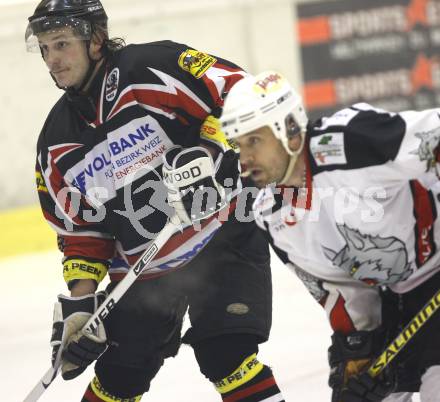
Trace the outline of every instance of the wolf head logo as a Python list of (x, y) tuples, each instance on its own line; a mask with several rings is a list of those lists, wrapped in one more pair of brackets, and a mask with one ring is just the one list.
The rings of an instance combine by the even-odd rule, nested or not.
[(337, 225), (338, 231), (342, 235), (346, 242), (346, 246), (339, 251), (335, 251), (328, 248), (324, 247), (324, 253), (329, 260), (335, 265), (347, 272), (354, 278), (365, 282), (372, 285), (387, 285), (396, 283), (407, 279), (412, 274), (411, 265), (408, 261), (407, 252), (404, 243), (399, 239), (395, 237), (383, 237), (364, 234), (357, 230), (351, 229), (344, 225)]
[(416, 133), (415, 136), (421, 140), (419, 147), (415, 150), (410, 152), (412, 154), (418, 155), (420, 160), (429, 162), (435, 159), (435, 155), (434, 152), (439, 144), (440, 136), (440, 127), (438, 127), (429, 131)]

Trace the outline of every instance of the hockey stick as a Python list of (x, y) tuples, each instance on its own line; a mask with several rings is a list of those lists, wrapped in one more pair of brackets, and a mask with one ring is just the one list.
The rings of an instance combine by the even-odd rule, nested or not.
[(367, 371), (370, 376), (374, 378), (380, 374), (401, 351), (428, 320), (440, 307), (440, 289), (435, 294), (416, 315), (394, 339), (371, 365)]
[[(136, 280), (140, 274), (146, 270), (148, 265), (163, 246), (169, 239), (180, 225), (176, 216), (173, 216), (169, 222), (164, 227), (153, 242), (137, 261), (129, 270), (126, 275), (112, 291), (87, 322), (83, 330), (91, 334), (95, 331), (100, 323), (106, 318), (110, 311), (114, 308), (116, 304)], [(31, 391), (24, 400), (24, 402), (36, 402), (55, 379), (61, 368), (60, 367), (52, 367), (48, 370)]]

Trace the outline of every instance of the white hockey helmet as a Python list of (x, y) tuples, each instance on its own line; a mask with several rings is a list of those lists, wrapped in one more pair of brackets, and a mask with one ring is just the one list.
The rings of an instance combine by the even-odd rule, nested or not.
[(303, 145), (308, 119), (304, 109), (301, 96), (294, 90), (287, 80), (280, 73), (273, 71), (266, 71), (255, 76), (248, 75), (233, 86), (226, 98), (221, 116), (222, 128), (227, 138), (232, 140), (264, 126), (269, 126), (276, 138), (280, 140), (283, 146), (290, 155), (295, 157), (301, 152), (302, 146), (296, 151), (291, 151), (288, 146), (288, 140), (294, 135), (301, 135)]

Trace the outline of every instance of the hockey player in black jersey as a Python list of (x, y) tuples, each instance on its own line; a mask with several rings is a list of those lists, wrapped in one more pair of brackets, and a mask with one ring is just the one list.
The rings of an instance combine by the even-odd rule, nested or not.
[(391, 368), (373, 381), (364, 371), (395, 333), (411, 320), (440, 287), (440, 226), (438, 220), (440, 189), (437, 160), (440, 135), (440, 110), (411, 111), (391, 113), (360, 102), (314, 123), (309, 122), (300, 97), (280, 73), (267, 72), (254, 77), (246, 77), (232, 88), (225, 102), (222, 118), (224, 132), (240, 148), (240, 159), (248, 173), (261, 189), (254, 205), (257, 223), (267, 234), (275, 250), (283, 261), (304, 283), (312, 295), (325, 309), (334, 333), (329, 351), (330, 375), (333, 402), (383, 401), (410, 402), (413, 392), (420, 392), (422, 401), (440, 401), (440, 345), (437, 338), (440, 328), (440, 315), (433, 315), (395, 360)]
[[(180, 344), (183, 315), (188, 308), (191, 325), (183, 340), (192, 346), (201, 371), (214, 385), (224, 401), (283, 401), (270, 368), (257, 360), (258, 344), (267, 340), (271, 324), (271, 282), (267, 243), (253, 223), (240, 223), (232, 218), (221, 226), (220, 209), (230, 200), (229, 211), (233, 211), (235, 193), (239, 186), (238, 160), (217, 128), (215, 116), (222, 107), (224, 96), (246, 73), (230, 62), (170, 41), (125, 46), (122, 40), (108, 39), (106, 14), (99, 0), (42, 0), (29, 20), (26, 36), (27, 49), (40, 52), (55, 83), (64, 93), (49, 114), (38, 140), (36, 169), (39, 198), (44, 216), (58, 234), (59, 246), (63, 253), (63, 273), (71, 295), (60, 295), (55, 306), (52, 341), (54, 366), (61, 364), (63, 379), (73, 379), (97, 358), (94, 376), (82, 401), (138, 401), (149, 388), (152, 380), (167, 357), (176, 355)], [(176, 232), (155, 257), (148, 269), (120, 300), (93, 336), (80, 330), (101, 301), (101, 293), (95, 293), (99, 283), (108, 273), (111, 282), (107, 290), (112, 289), (160, 231), (174, 210), (182, 221), (182, 230)], [(195, 177), (185, 177), (187, 185), (194, 188), (208, 187), (215, 195), (213, 203), (205, 203), (193, 214), (190, 191), (183, 195), (177, 176), (194, 168), (204, 176), (203, 183)], [(172, 180), (162, 181), (162, 170)]]

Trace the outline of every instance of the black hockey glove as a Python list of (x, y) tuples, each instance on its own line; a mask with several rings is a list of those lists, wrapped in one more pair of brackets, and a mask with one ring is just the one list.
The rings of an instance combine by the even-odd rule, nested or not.
[(205, 148), (195, 147), (184, 149), (174, 146), (164, 156), (163, 174), (164, 182), (168, 189), (168, 202), (175, 210), (177, 215), (183, 223), (191, 224), (207, 218), (211, 216), (226, 206), (228, 200), (224, 185), (231, 188), (236, 187), (239, 177), (239, 166), (237, 154), (231, 150), (219, 155), (214, 163), (210, 154)]
[(370, 376), (366, 371), (356, 376), (350, 377), (347, 382), (346, 389), (342, 390), (340, 401), (343, 402), (374, 402), (381, 401), (388, 396), (394, 391), (396, 385), (395, 381), (388, 376), (382, 376), (382, 379), (377, 379)]
[(369, 402), (380, 401), (394, 391), (396, 384), (395, 378), (391, 370), (386, 370), (377, 377), (373, 378), (366, 372), (374, 357), (381, 349), (384, 342), (383, 332), (376, 330), (372, 331), (359, 331), (353, 332), (347, 335), (337, 332), (332, 335), (332, 344), (329, 349), (329, 361), (330, 367), (329, 386), (333, 389), (332, 396), (332, 402)]
[(106, 297), (106, 292), (99, 292), (95, 294), (86, 295), (81, 297), (70, 297), (62, 295), (58, 295), (58, 302), (55, 303), (51, 342), (52, 350), (52, 363), (53, 367), (59, 367), (61, 364), (62, 376), (65, 380), (73, 379), (82, 373), (86, 368), (90, 364), (100, 356), (105, 350), (107, 346), (105, 329), (102, 322), (94, 334), (89, 334), (81, 330), (99, 305)]

